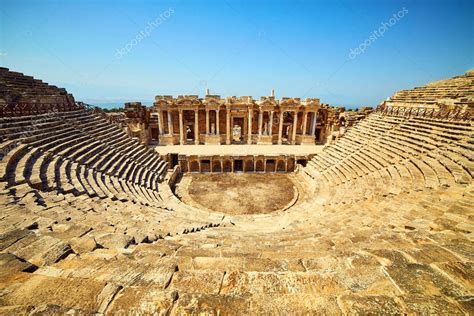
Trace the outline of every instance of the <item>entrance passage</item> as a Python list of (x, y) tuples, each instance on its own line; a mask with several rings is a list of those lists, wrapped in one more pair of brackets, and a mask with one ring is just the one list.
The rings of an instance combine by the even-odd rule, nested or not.
[(243, 160), (234, 160), (234, 172), (243, 172)]
[(170, 154), (170, 160), (169, 158), (170, 164), (170, 169), (173, 169), (177, 164), (178, 166), (179, 161), (178, 158), (178, 154)]
[(303, 166), (304, 167), (306, 167), (307, 163), (307, 160), (305, 159), (299, 159), (298, 161), (297, 159), (297, 163)]
[(210, 172), (211, 168), (211, 161), (209, 160), (201, 160), (201, 172), (206, 173), (206, 172)]

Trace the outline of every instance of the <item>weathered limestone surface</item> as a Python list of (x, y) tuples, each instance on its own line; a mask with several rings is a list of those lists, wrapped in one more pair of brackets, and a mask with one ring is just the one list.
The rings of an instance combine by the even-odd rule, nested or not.
[(84, 108), (48, 116), (1, 118), (0, 205), (0, 309), (1, 315), (36, 314), (161, 314), (165, 315), (202, 314), (228, 315), (257, 314), (434, 314), (473, 315), (473, 235), (474, 169), (473, 159), (474, 127), (472, 120), (418, 116), (396, 116), (373, 113), (311, 159), (305, 167), (299, 166), (293, 176), (298, 198), (290, 208), (262, 214), (237, 215), (220, 212), (218, 206), (212, 211), (188, 205), (173, 194), (168, 182), (167, 166), (158, 155), (127, 136), (120, 129)]

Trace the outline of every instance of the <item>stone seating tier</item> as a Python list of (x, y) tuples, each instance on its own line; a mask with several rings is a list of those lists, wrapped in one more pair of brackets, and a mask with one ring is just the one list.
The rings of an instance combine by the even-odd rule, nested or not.
[[(365, 121), (349, 130), (342, 138), (313, 157), (306, 168), (312, 178), (321, 181), (320, 187), (327, 186), (328, 190), (334, 190), (335, 186), (359, 187), (359, 181), (372, 183), (381, 175), (385, 180), (381, 183), (388, 183), (387, 187), (371, 191), (384, 195), (391, 191), (421, 190), (427, 188), (448, 187), (457, 183), (462, 184), (469, 184), (472, 180), (474, 167), (470, 144), (474, 139), (474, 127), (471, 122), (461, 121), (448, 121), (417, 117), (401, 119), (392, 122), (389, 129), (386, 129), (386, 121), (379, 115), (375, 113), (370, 115)], [(356, 143), (360, 146), (354, 151), (338, 149), (348, 143)], [(350, 196), (357, 199), (361, 197), (354, 191)], [(376, 127), (378, 118), (382, 120), (380, 126)], [(362, 192), (365, 197), (367, 192)]]
[[(0, 205), (2, 216), (0, 223), (0, 314), (159, 314), (291, 314), (435, 314), (458, 315), (473, 314), (472, 302), (473, 256), (472, 248), (474, 188), (472, 184), (473, 170), (474, 126), (471, 120), (392, 116), (375, 112), (347, 131), (291, 175), (298, 196), (289, 209), (266, 214), (231, 215), (187, 205), (174, 195), (167, 181), (167, 163), (157, 154), (125, 135), (120, 129), (88, 111), (83, 109), (58, 114), (1, 118)], [(437, 83), (426, 88), (423, 97), (433, 94), (455, 95), (451, 88), (466, 93), (463, 84)]]
[[(41, 123), (37, 123), (30, 117), (24, 117), (18, 120), (17, 125), (13, 122), (7, 122), (2, 130), (2, 136), (8, 150), (4, 150), (4, 156), (0, 165), (1, 176), (6, 183), (6, 187), (10, 188), (27, 183), (33, 188), (41, 190), (56, 190), (60, 192), (69, 192), (77, 195), (86, 194), (91, 197), (123, 199), (127, 192), (111, 186), (112, 182), (106, 177), (117, 176), (125, 188), (129, 188), (132, 196), (128, 199), (151, 205), (159, 200), (155, 193), (158, 189), (158, 182), (162, 180), (167, 169), (167, 164), (153, 151), (131, 139), (117, 127), (92, 114), (86, 110), (67, 113), (59, 113), (52, 116), (45, 116), (39, 119)], [(96, 162), (100, 160), (104, 163), (109, 162), (102, 157), (111, 151), (114, 155), (114, 161), (118, 163), (105, 168), (103, 164), (96, 166)], [(18, 136), (22, 136), (21, 141), (16, 141)], [(34, 126), (33, 131), (29, 126)]]

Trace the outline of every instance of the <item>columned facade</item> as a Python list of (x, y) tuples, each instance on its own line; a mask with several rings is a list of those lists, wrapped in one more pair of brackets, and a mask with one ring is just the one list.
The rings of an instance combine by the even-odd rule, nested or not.
[(261, 100), (255, 100), (251, 97), (228, 97), (224, 99), (215, 95), (206, 95), (203, 99), (196, 96), (179, 96), (175, 98), (168, 96), (156, 96), (154, 106), (158, 115), (158, 126), (160, 134), (160, 144), (165, 145), (179, 144), (183, 145), (190, 144), (283, 144), (295, 145), (300, 144), (315, 144), (315, 137), (317, 113), (320, 107), (319, 99), (284, 98), (277, 100), (272, 96), (259, 98)]

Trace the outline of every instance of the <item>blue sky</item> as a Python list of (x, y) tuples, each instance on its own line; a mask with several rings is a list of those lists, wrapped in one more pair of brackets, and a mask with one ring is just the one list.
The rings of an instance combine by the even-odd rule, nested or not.
[[(0, 0), (0, 62), (2, 66), (34, 76), (53, 84), (67, 88), (77, 99), (92, 103), (136, 100), (152, 102), (155, 95), (203, 94), (207, 87), (214, 94), (263, 96), (274, 87), (277, 96), (318, 97), (325, 103), (350, 106), (376, 105), (398, 90), (422, 85), (428, 82), (461, 74), (474, 67), (474, 1), (230, 1), (45, 1)], [(389, 22), (395, 13), (402, 17), (384, 29), (383, 36), (374, 38), (373, 32)], [(358, 54), (351, 54), (357, 47), (361, 48)]]

